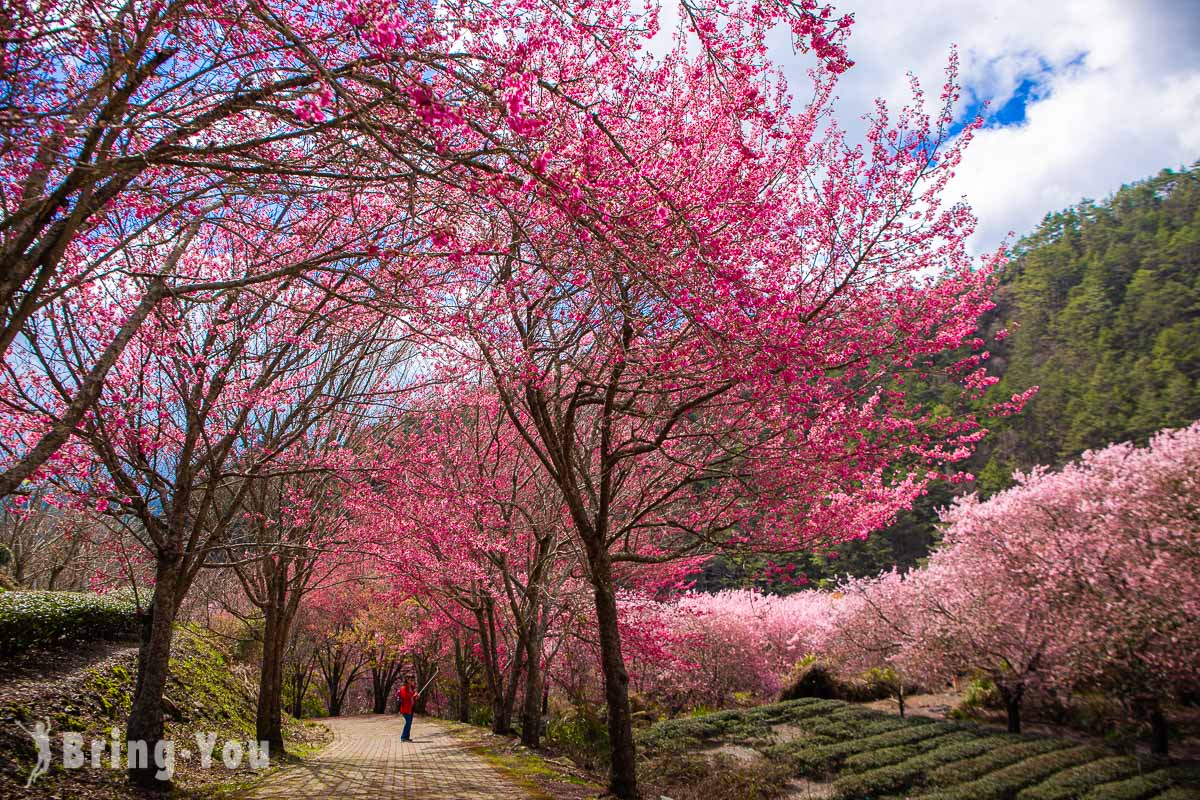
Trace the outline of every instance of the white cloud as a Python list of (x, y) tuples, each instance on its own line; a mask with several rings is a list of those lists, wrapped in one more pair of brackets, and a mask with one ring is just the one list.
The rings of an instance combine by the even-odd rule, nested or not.
[[(1150, 175), (1163, 167), (1187, 165), (1200, 158), (1200, 13), (1200, 5), (1192, 0), (1137, 2), (1110, 0), (995, 2), (932, 0), (918, 4), (879, 0), (843, 0), (837, 10), (856, 14), (850, 53), (857, 63), (839, 84), (839, 117), (845, 125), (869, 110), (875, 95), (902, 104), (906, 98), (906, 71), (915, 72), (935, 99), (951, 44), (957, 44), (962, 60), (962, 81), (968, 95), (963, 101), (992, 99), (994, 109), (1002, 107), (1025, 78), (1039, 84), (1020, 124), (987, 128), (977, 134), (951, 187), (954, 194), (965, 194), (981, 220), (972, 244), (978, 252), (996, 246), (1010, 229), (1019, 235), (1032, 229), (1046, 213), (1073, 204), (1083, 197), (1102, 198), (1126, 182)], [(781, 45), (773, 56), (796, 75), (803, 65)]]

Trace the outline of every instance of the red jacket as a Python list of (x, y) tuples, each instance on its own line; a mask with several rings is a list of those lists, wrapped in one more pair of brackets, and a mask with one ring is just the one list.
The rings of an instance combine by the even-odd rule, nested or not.
[(399, 713), (404, 714), (409, 714), (413, 713), (413, 704), (419, 693), (405, 685), (402, 685), (398, 693), (399, 709)]

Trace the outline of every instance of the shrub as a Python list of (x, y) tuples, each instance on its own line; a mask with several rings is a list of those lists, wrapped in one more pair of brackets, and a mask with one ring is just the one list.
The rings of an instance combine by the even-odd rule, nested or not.
[(833, 669), (822, 661), (805, 661), (799, 664), (780, 694), (780, 700), (785, 701), (808, 697), (827, 699), (841, 699), (845, 694)]
[[(588, 707), (574, 707), (559, 717), (551, 720), (548, 724), (545, 739), (547, 744), (588, 768), (599, 768), (608, 762), (610, 755), (610, 748), (607, 727), (604, 721)], [(488, 709), (488, 724), (490, 724), (490, 709)]]
[(953, 728), (943, 723), (937, 724), (928, 721), (921, 724), (914, 720), (906, 724), (902, 722), (901, 727), (872, 735), (860, 735), (833, 744), (805, 747), (789, 754), (789, 760), (800, 775), (820, 775), (837, 769), (844, 760), (853, 755), (873, 750), (912, 743), (944, 734)]
[(1069, 746), (1070, 742), (1056, 739), (1039, 739), (1030, 741), (1019, 741), (1000, 747), (976, 757), (947, 764), (934, 770), (929, 774), (927, 782), (934, 786), (948, 786), (971, 781), (993, 771), (1041, 754), (1063, 749)]
[(1153, 800), (1200, 800), (1200, 789), (1193, 787), (1175, 786), (1156, 796)]
[(900, 763), (941, 746), (961, 743), (977, 740), (977, 734), (966, 731), (955, 731), (930, 737), (916, 742), (858, 753), (847, 758), (843, 768), (854, 773), (864, 772)]
[(956, 734), (937, 739), (937, 745), (933, 750), (892, 765), (840, 777), (835, 783), (838, 796), (850, 800), (864, 800), (890, 794), (900, 793), (920, 784), (930, 770), (942, 765), (970, 758), (993, 749), (1003, 737), (991, 736), (978, 737), (963, 731), (963, 736), (973, 736), (969, 739), (958, 739)]
[(1038, 755), (1002, 768), (971, 781), (924, 796), (928, 800), (1009, 800), (1025, 787), (1033, 785), (1061, 771), (1104, 757), (1106, 751), (1091, 746), (1077, 746)]
[(951, 717), (959, 719), (966, 719), (972, 717), (977, 710), (1002, 708), (1003, 704), (996, 686), (989, 678), (977, 677), (968, 684), (963, 694), (961, 702), (951, 711)]
[(793, 700), (752, 708), (743, 712), (748, 719), (760, 721), (769, 724), (784, 724), (832, 714), (835, 711), (845, 708), (844, 704), (837, 701), (812, 698), (800, 698)]
[(0, 594), (0, 655), (10, 656), (36, 646), (43, 646), (69, 641), (125, 638), (137, 633), (136, 607), (131, 597), (124, 593), (101, 595), (89, 593), (30, 591), (16, 591)]
[(1083, 795), (1084, 800), (1145, 800), (1155, 795), (1172, 784), (1172, 776), (1170, 770), (1158, 770), (1149, 773), (1095, 786)]
[(665, 721), (652, 726), (642, 737), (643, 744), (649, 749), (679, 750), (681, 742), (692, 742), (720, 737), (736, 741), (742, 741), (765, 737), (768, 731), (763, 721), (764, 715), (744, 711), (733, 710)]
[(790, 775), (782, 765), (765, 762), (745, 763), (721, 754), (709, 758), (676, 754), (668, 757), (650, 760), (641, 766), (643, 786), (652, 787), (651, 796), (668, 796), (675, 800), (772, 800), (783, 794)]
[(1041, 783), (1023, 790), (1018, 795), (1018, 800), (1070, 800), (1078, 797), (1090, 788), (1138, 774), (1139, 763), (1135, 758), (1113, 756), (1065, 770)]

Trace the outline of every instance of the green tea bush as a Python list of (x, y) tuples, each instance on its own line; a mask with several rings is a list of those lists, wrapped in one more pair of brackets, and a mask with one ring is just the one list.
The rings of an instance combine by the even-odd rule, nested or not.
[(1034, 756), (956, 786), (923, 796), (927, 800), (1009, 800), (1024, 788), (1036, 784), (1057, 773), (1104, 757), (1108, 751), (1088, 746), (1076, 746)]
[(858, 753), (847, 758), (844, 764), (844, 770), (854, 773), (859, 773), (903, 762), (940, 746), (957, 744), (977, 740), (978, 734), (967, 731), (952, 731), (917, 741), (912, 743)]
[(1154, 800), (1200, 800), (1200, 788), (1192, 786), (1175, 786), (1155, 796)]
[(798, 774), (811, 776), (826, 774), (837, 769), (846, 758), (860, 753), (912, 743), (944, 734), (954, 726), (928, 721), (922, 723), (912, 720), (906, 723), (902, 722), (900, 727), (871, 735), (860, 735), (832, 744), (801, 748), (789, 754), (789, 760)]
[(994, 771), (1038, 755), (1063, 749), (1069, 746), (1070, 742), (1054, 739), (1038, 739), (1030, 741), (1018, 741), (998, 747), (979, 756), (947, 764), (934, 770), (929, 774), (927, 782), (934, 786), (948, 786), (968, 782)]
[(891, 794), (898, 794), (921, 784), (929, 772), (936, 767), (976, 756), (989, 751), (1005, 740), (997, 736), (980, 737), (964, 732), (970, 739), (958, 739), (959, 733), (936, 739), (937, 745), (930, 751), (891, 765), (840, 777), (835, 783), (835, 789), (839, 797), (849, 800), (865, 800)]
[(13, 591), (0, 594), (0, 656), (11, 656), (35, 646), (42, 646), (71, 641), (126, 638), (137, 634), (136, 607), (131, 597), (124, 593), (101, 595), (89, 593), (37, 591)]
[(1124, 778), (1137, 775), (1139, 767), (1138, 762), (1135, 758), (1114, 756), (1062, 771), (1041, 783), (1023, 790), (1017, 795), (1017, 800), (1071, 800), (1079, 797), (1090, 788)]
[[(650, 752), (677, 752), (698, 746), (705, 740), (719, 738), (732, 742), (760, 741), (770, 737), (769, 726), (804, 722), (806, 733), (811, 729), (831, 727), (847, 736), (852, 735), (852, 728), (843, 718), (846, 714), (847, 707), (843, 702), (803, 698), (797, 700), (749, 709), (725, 711), (697, 717), (678, 718), (657, 723), (640, 736), (641, 744)], [(862, 710), (856, 709), (849, 715), (852, 720), (862, 718)], [(821, 737), (823, 742), (833, 741), (828, 735)], [(834, 718), (839, 711), (842, 715)]]
[(1095, 786), (1082, 795), (1083, 800), (1146, 800), (1171, 785), (1172, 779), (1168, 770), (1159, 770), (1145, 774)]
[(674, 754), (644, 762), (639, 766), (640, 782), (651, 790), (648, 796), (667, 796), (675, 800), (773, 800), (786, 793), (786, 786), (790, 775), (783, 765), (761, 762), (748, 763), (720, 754), (710, 757)]

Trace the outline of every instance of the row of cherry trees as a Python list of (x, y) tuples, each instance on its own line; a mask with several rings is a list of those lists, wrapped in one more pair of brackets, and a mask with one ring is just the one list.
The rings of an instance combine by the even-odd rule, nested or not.
[(802, 656), (817, 656), (840, 668), (848, 679), (873, 668), (891, 670), (902, 707), (905, 685), (935, 688), (965, 676), (985, 676), (995, 684), (1005, 706), (1010, 730), (1020, 731), (1022, 702), (1033, 699), (1064, 704), (1080, 692), (1100, 692), (1124, 705), (1130, 717), (1150, 724), (1152, 750), (1167, 752), (1167, 707), (1199, 691), (1194, 655), (1200, 651), (1200, 532), (1197, 521), (1200, 475), (1200, 423), (1184, 430), (1161, 432), (1143, 449), (1126, 443), (1090, 453), (1057, 473), (1040, 469), (1017, 478), (1017, 486), (984, 502), (968, 496), (944, 513), (945, 540), (923, 569), (848, 581), (834, 589), (773, 598), (744, 590), (686, 597), (653, 611), (675, 658), (691, 666), (683, 673), (664, 673), (646, 687), (664, 700), (683, 692), (691, 702), (717, 703), (737, 690), (769, 697)]
[[(129, 739), (160, 740), (173, 625), (204, 571), (234, 578), (264, 623), (258, 735), (282, 746), (281, 711), (301, 609), (341, 587), (384, 581), (434, 614), (463, 674), (479, 663), (498, 730), (508, 729), (520, 696), (523, 735), (536, 742), (538, 704), (554, 654), (582, 641), (599, 666), (613, 757), (610, 789), (621, 798), (637, 795), (626, 653), (654, 648), (639, 632), (636, 597), (678, 584), (687, 570), (716, 550), (786, 552), (861, 536), (891, 519), (984, 434), (974, 415), (915, 405), (903, 389), (961, 346), (978, 351), (948, 368), (969, 396), (987, 386), (974, 322), (988, 304), (990, 269), (967, 258), (970, 210), (940, 198), (973, 128), (953, 135), (954, 71), (930, 113), (919, 90), (899, 114), (878, 105), (862, 145), (851, 144), (831, 119), (851, 21), (812, 1), (682, 4), (684, 25), (665, 56), (648, 55), (660, 10), (624, 1), (569, 8), (541, 0), (337, 3), (71, 0), (51, 8), (19, 2), (5, 9), (0, 248), (0, 492), (15, 514), (32, 502), (105, 516), (125, 534), (113, 563), (153, 590), (145, 612)], [(344, 613), (342, 627), (311, 648), (334, 712), (344, 685), (366, 668), (385, 695), (396, 668), (387, 642), (353, 642), (356, 614)], [(765, 58), (767, 33), (786, 25), (812, 62), (811, 85), (790, 88)], [(382, 617), (382, 601), (350, 593), (348, 602)]]

